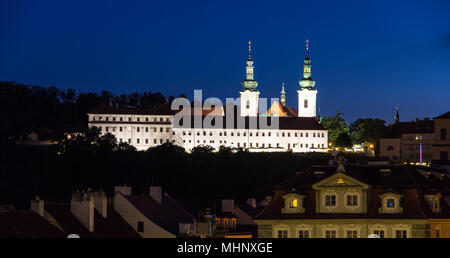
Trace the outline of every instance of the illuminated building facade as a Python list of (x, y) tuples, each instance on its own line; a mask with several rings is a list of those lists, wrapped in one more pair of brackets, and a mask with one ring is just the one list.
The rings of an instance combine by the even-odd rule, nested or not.
[(407, 122), (400, 122), (399, 120), (398, 109), (397, 109), (394, 123), (389, 125), (386, 134), (380, 138), (380, 157), (388, 157), (393, 160), (411, 163), (430, 163), (432, 160), (432, 149), (434, 134), (434, 121), (427, 118), (423, 120), (416, 119), (415, 121)]
[[(249, 42), (249, 53), (246, 68), (246, 76), (242, 84), (243, 88), (240, 92), (240, 106), (233, 106), (230, 112), (226, 106), (215, 107), (212, 111), (204, 109), (200, 110), (201, 118), (201, 124), (194, 123), (194, 116), (200, 117), (194, 113), (191, 125), (186, 124), (182, 126), (175, 118), (186, 110), (173, 110), (167, 105), (161, 105), (152, 109), (139, 109), (114, 105), (105, 103), (88, 113), (89, 120), (88, 125), (100, 128), (102, 134), (110, 133), (114, 135), (119, 142), (127, 142), (142, 151), (165, 143), (172, 143), (182, 147), (189, 151), (198, 146), (210, 146), (217, 150), (222, 146), (233, 148), (242, 148), (251, 151), (264, 151), (268, 152), (290, 150), (294, 152), (324, 151), (328, 145), (328, 133), (316, 117), (316, 97), (317, 91), (314, 87), (315, 83), (311, 78), (311, 67), (309, 55), (309, 47), (307, 43), (307, 52), (304, 64), (303, 78), (299, 82), (301, 88), (298, 92), (300, 106), (298, 110), (286, 105), (284, 85), (281, 94), (281, 103), (274, 102), (268, 112), (260, 114), (259, 109), (259, 93), (257, 89), (258, 83), (254, 78), (254, 69), (251, 51), (251, 42)], [(263, 119), (269, 122), (278, 121), (278, 127), (265, 127), (260, 121), (253, 125), (248, 121)], [(221, 126), (205, 126), (204, 121), (209, 120), (220, 121)], [(227, 115), (231, 115), (233, 122), (231, 126)], [(246, 122), (242, 124), (237, 123), (238, 119)]]
[(255, 217), (255, 221), (258, 225), (258, 238), (365, 238), (374, 234), (382, 238), (411, 238), (450, 237), (450, 175), (444, 170), (418, 166), (400, 165), (338, 165), (338, 167), (330, 166), (314, 166), (304, 171), (298, 173), (292, 178), (274, 187), (273, 200)]

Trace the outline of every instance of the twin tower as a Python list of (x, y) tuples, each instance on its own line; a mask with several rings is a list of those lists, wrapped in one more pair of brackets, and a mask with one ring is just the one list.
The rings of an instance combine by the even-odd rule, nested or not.
[[(298, 91), (298, 117), (316, 117), (316, 102), (317, 90), (314, 88), (315, 82), (311, 77), (311, 61), (309, 57), (309, 41), (306, 39), (306, 57), (304, 61), (303, 77), (299, 82), (300, 88)], [(259, 96), (260, 92), (256, 90), (258, 83), (254, 79), (254, 72), (253, 61), (251, 55), (251, 41), (249, 41), (249, 54), (246, 69), (246, 78), (242, 83), (243, 89), (240, 93), (241, 109), (241, 116), (258, 116), (259, 112)], [(281, 104), (285, 106), (285, 97), (284, 86), (283, 84), (281, 99)]]

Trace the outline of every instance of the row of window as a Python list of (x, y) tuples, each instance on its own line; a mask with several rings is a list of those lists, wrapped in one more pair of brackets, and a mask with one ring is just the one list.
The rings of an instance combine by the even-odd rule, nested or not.
[[(158, 141), (161, 145), (162, 144), (165, 142), (167, 143), (171, 140), (167, 139), (153, 139), (153, 144), (158, 144)], [(144, 139), (144, 141), (140, 141), (142, 140), (138, 138), (137, 140), (136, 138), (136, 144), (140, 144), (142, 143), (149, 144), (149, 139)], [(127, 141), (130, 144), (132, 144), (132, 142), (131, 138), (128, 138)], [(121, 142), (122, 144), (123, 140), (121, 137), (119, 140), (120, 144)], [(175, 140), (172, 141), (175, 142)]]
[[(239, 142), (235, 143), (231, 142), (232, 145), (236, 144), (237, 148), (241, 147), (245, 148), (250, 147), (250, 148), (254, 147), (259, 148), (259, 147), (264, 148), (271, 148), (273, 147), (280, 148), (280, 143), (274, 144), (275, 145), (270, 144), (270, 143), (266, 145), (265, 143), (260, 144), (258, 143), (249, 143), (248, 147), (246, 142), (242, 143)], [(302, 149), (304, 145), (307, 149), (310, 145), (310, 148), (324, 148), (325, 144), (316, 144), (316, 146), (313, 142), (311, 145), (302, 143), (300, 144), (292, 143), (288, 143), (287, 147), (288, 149), (295, 148), (298, 146)], [(216, 140), (212, 140), (206, 141), (208, 140), (203, 140), (203, 144), (215, 144)], [(218, 140), (219, 144), (225, 144), (228, 142), (225, 140)], [(183, 140), (183, 143), (192, 143), (192, 140)], [(202, 142), (199, 140), (197, 140), (197, 144), (199, 144)]]
[[(356, 238), (360, 237), (358, 231), (356, 230), (346, 230), (344, 234), (346, 238)], [(297, 233), (297, 237), (300, 238), (310, 238), (311, 234), (310, 230), (298, 230)], [(325, 238), (337, 238), (337, 230), (325, 230), (324, 235)], [(395, 230), (395, 238), (407, 238), (407, 230)], [(288, 232), (287, 228), (282, 230), (278, 230), (277, 233), (277, 237), (280, 238), (288, 238)], [(375, 234), (381, 238), (385, 238), (386, 235), (384, 230), (375, 230), (374, 229), (373, 234)], [(436, 234), (438, 238), (440, 236), (440, 232)]]
[[(164, 132), (169, 133), (170, 131), (170, 127), (159, 127), (159, 130), (158, 127), (149, 127), (123, 127), (119, 126), (121, 127), (104, 127), (105, 129), (105, 132), (116, 132), (116, 128), (118, 128), (118, 129), (119, 132), (123, 132), (125, 130), (131, 131), (133, 129), (131, 128), (136, 128), (136, 132), (149, 132), (149, 130), (154, 130), (152, 131), (155, 132)], [(101, 127), (100, 128), (103, 133), (103, 127)]]
[[(102, 116), (93, 116), (92, 119), (93, 117), (92, 121), (121, 121), (127, 121), (131, 122), (132, 121), (132, 117), (123, 117), (121, 116), (116, 118), (115, 116), (111, 117), (106, 116), (104, 120)], [(151, 121), (156, 122), (169, 122), (172, 120), (168, 117), (164, 118), (165, 117), (153, 117), (153, 119), (152, 119), (149, 117), (144, 117), (143, 116), (142, 121), (149, 122)], [(135, 121), (139, 122), (141, 121), (141, 117), (136, 117)]]
[[(299, 134), (301, 138), (305, 134), (301, 133), (294, 132), (296, 133), (286, 132), (280, 132), (282, 133), (277, 132), (276, 135), (278, 138), (281, 134), (281, 137), (291, 137), (291, 135), (294, 137), (298, 137)], [(267, 133), (263, 132), (259, 133), (260, 132), (255, 132), (256, 137), (260, 136), (265, 137), (263, 136), (271, 137), (272, 133), (271, 132), (267, 132)], [(324, 133), (312, 133), (312, 137), (317, 137), (322, 138), (326, 137)], [(229, 136), (241, 136), (241, 132), (231, 132), (230, 131)], [(213, 136), (213, 132), (211, 130), (208, 134), (206, 131), (203, 131), (202, 135), (206, 137), (209, 133), (209, 136)], [(183, 131), (183, 136), (187, 135), (191, 136), (192, 132), (191, 131), (185, 132), (187, 131)], [(227, 132), (226, 131), (224, 132), (219, 132), (219, 136), (227, 136)], [(246, 137), (248, 133), (244, 132), (243, 131), (242, 136)], [(305, 137), (309, 137), (309, 133), (307, 132), (306, 131), (305, 136)], [(198, 131), (196, 132), (197, 136), (200, 136), (200, 132)], [(250, 138), (251, 136), (252, 138), (253, 134), (251, 131), (249, 134)]]
[[(358, 206), (359, 204), (358, 195), (346, 195), (346, 206)], [(325, 203), (324, 205), (328, 207), (332, 207), (336, 206), (336, 195), (329, 194), (331, 195), (325, 195)], [(395, 199), (389, 197), (386, 201), (386, 206), (389, 208), (395, 208), (396, 204)], [(298, 199), (294, 199), (296, 198), (290, 200), (289, 205), (290, 203), (290, 208), (297, 208), (299, 207), (299, 203)]]

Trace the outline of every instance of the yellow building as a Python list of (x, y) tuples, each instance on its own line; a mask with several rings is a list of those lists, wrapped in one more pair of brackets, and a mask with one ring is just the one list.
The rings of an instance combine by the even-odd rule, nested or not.
[(450, 145), (450, 139), (449, 135), (450, 131), (450, 111), (433, 119), (435, 124), (434, 129), (434, 138), (432, 146), (432, 157), (433, 161), (438, 161), (442, 163), (445, 163), (449, 161)]
[(255, 221), (258, 225), (258, 238), (366, 238), (375, 234), (381, 238), (421, 238), (450, 237), (450, 174), (442, 169), (421, 166), (401, 165), (345, 165), (341, 162), (338, 166), (314, 166), (298, 173), (293, 177), (274, 187), (274, 193), (272, 201), (255, 217)]

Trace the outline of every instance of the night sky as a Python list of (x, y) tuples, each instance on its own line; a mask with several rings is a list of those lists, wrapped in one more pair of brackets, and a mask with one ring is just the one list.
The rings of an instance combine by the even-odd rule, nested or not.
[(305, 51), (305, 39), (310, 39), (310, 56), (312, 60), (312, 75), (318, 90), (318, 104), (323, 115), (333, 115), (336, 110), (342, 111), (347, 122), (366, 117), (380, 118), (392, 123), (396, 104), (400, 104), (400, 121), (429, 117), (434, 117), (450, 110), (450, 0), (393, 1), (376, 0), (336, 1), (213, 1), (209, 0), (201, 1), (123, 1), (0, 0), (0, 79), (45, 86), (55, 86), (62, 89), (73, 88), (79, 92), (108, 90), (116, 94), (140, 91), (160, 91), (166, 96), (184, 94), (192, 98), (194, 89), (203, 89), (205, 97), (238, 97), (245, 77), (245, 62), (248, 54), (247, 41), (252, 40), (255, 75), (262, 97), (279, 97), (282, 81), (286, 84), (287, 104), (297, 108), (297, 92)]

